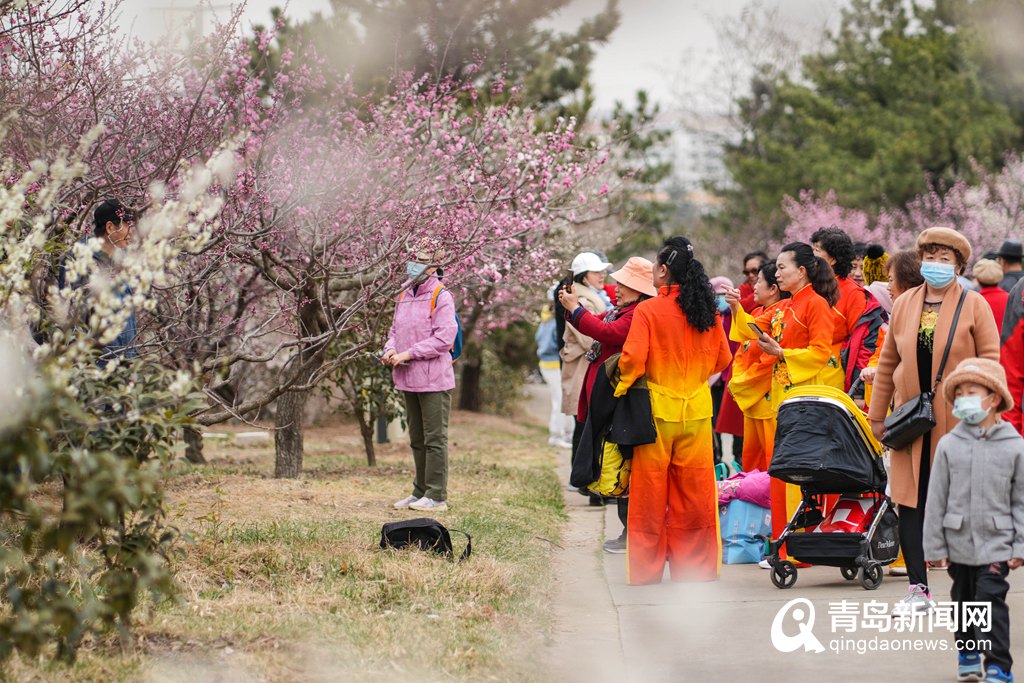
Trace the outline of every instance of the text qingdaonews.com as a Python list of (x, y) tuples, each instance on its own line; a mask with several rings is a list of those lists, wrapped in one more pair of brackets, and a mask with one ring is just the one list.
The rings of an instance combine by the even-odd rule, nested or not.
[(911, 652), (934, 651), (938, 652), (961, 651), (985, 652), (991, 649), (991, 642), (986, 640), (951, 641), (947, 639), (890, 639), (875, 637), (864, 639), (834, 639), (829, 641), (828, 648), (832, 653), (855, 652), (862, 655), (871, 652), (885, 652), (902, 651)]

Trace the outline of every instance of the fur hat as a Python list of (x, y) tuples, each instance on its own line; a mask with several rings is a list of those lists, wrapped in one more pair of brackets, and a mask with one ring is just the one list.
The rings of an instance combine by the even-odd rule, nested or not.
[(984, 386), (999, 396), (1002, 400), (995, 412), (1001, 413), (1010, 410), (1014, 407), (1014, 402), (1007, 386), (1005, 370), (998, 361), (980, 358), (967, 358), (960, 362), (954, 371), (943, 380), (943, 392), (946, 402), (951, 405), (955, 402), (955, 389), (962, 383), (971, 382)]
[(867, 247), (865, 255), (862, 261), (862, 276), (864, 280), (865, 286), (877, 281), (888, 282), (888, 264), (889, 256), (881, 245), (873, 244)]
[(1004, 275), (1002, 267), (996, 261), (987, 259), (981, 259), (974, 264), (972, 271), (973, 275), (982, 286), (990, 286), (998, 284), (1002, 279)]
[(950, 248), (959, 253), (962, 260), (960, 265), (965, 265), (970, 259), (972, 251), (971, 245), (963, 235), (954, 229), (946, 227), (930, 227), (920, 233), (916, 241), (916, 249), (920, 252), (924, 245), (934, 244)]

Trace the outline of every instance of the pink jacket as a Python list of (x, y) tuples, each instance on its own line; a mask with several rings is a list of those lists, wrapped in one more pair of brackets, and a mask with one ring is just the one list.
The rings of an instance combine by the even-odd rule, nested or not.
[(448, 391), (454, 389), (455, 379), (450, 351), (457, 333), (453, 295), (445, 288), (438, 297), (435, 309), (431, 315), (431, 301), (434, 290), (441, 284), (436, 276), (432, 276), (415, 288), (411, 287), (406, 290), (396, 305), (394, 318), (384, 350), (394, 349), (398, 353), (408, 351), (411, 357), (410, 362), (393, 368), (393, 380), (397, 389), (410, 392), (431, 392)]

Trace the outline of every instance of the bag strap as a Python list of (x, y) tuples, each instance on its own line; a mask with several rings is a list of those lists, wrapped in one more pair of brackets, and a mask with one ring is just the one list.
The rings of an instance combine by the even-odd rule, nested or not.
[(431, 317), (432, 317), (436, 308), (437, 301), (440, 294), (444, 288), (444, 285), (438, 285), (434, 290), (432, 294), (430, 312)]
[[(444, 289), (444, 284), (437, 286), (433, 291), (431, 300), (430, 311), (431, 318), (433, 316), (439, 295)], [(401, 303), (407, 290), (404, 290), (399, 294), (397, 302)]]
[(964, 288), (959, 299), (946, 344), (937, 374), (931, 391), (935, 393), (939, 383), (941, 382), (948, 357), (955, 334), (956, 329), (963, 305), (967, 295), (967, 289)]
[(468, 533), (461, 530), (455, 529), (449, 529), (450, 532), (457, 532), (464, 535), (467, 540), (467, 546), (459, 557), (459, 561), (465, 560), (470, 557), (472, 550), (471, 537)]

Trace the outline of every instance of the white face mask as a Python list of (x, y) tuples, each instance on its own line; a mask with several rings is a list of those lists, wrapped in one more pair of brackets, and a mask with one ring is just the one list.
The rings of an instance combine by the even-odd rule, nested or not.
[(977, 425), (984, 421), (990, 414), (990, 410), (983, 407), (983, 403), (984, 397), (972, 395), (957, 397), (954, 402), (953, 416), (970, 425)]

